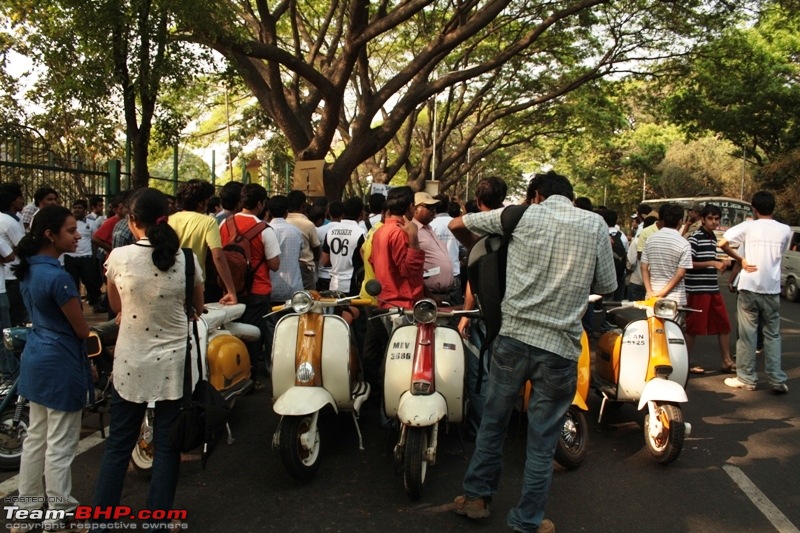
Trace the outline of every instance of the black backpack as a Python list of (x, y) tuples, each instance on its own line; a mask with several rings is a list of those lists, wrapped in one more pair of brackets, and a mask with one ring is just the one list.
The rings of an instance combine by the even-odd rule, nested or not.
[[(502, 321), (501, 306), (505, 291), (506, 281), (506, 272), (508, 245), (514, 230), (529, 206), (521, 205), (505, 207), (501, 216), (501, 224), (503, 228), (503, 234), (493, 234), (485, 236), (476, 242), (470, 250), (467, 263), (468, 277), (471, 289), (481, 313), (486, 329), (486, 337), (482, 341), (480, 357), (481, 361), (480, 369), (483, 370), (483, 358), (493, 341), (499, 333)], [(478, 387), (480, 387), (480, 380), (482, 376), (479, 376)]]

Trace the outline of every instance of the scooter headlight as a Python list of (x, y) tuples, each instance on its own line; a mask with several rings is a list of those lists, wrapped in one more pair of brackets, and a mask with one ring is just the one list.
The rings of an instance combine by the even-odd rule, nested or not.
[(437, 315), (437, 307), (434, 301), (429, 299), (423, 299), (414, 304), (413, 311), (413, 316), (416, 322), (421, 323), (426, 323), (435, 322)]
[(310, 311), (313, 306), (313, 299), (311, 295), (307, 292), (303, 291), (298, 291), (293, 294), (290, 302), (291, 306), (296, 313), (302, 314)]
[(661, 318), (670, 319), (674, 319), (678, 314), (678, 305), (676, 301), (668, 299), (660, 299), (654, 304), (653, 311), (654, 315)]
[(302, 362), (297, 369), (296, 374), (296, 378), (297, 382), (302, 383), (307, 383), (313, 380), (315, 375), (313, 367), (310, 362)]

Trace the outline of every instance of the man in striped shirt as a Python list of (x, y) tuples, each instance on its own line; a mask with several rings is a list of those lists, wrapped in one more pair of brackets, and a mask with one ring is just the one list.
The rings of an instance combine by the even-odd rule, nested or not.
[(688, 303), (688, 307), (702, 311), (698, 313), (689, 313), (686, 318), (686, 335), (687, 349), (691, 355), (696, 335), (717, 335), (722, 362), (721, 371), (728, 374), (736, 370), (731, 358), (729, 342), (730, 324), (726, 308), (719, 290), (718, 273), (726, 270), (729, 264), (729, 259), (718, 260), (716, 256), (717, 241), (714, 231), (719, 225), (722, 210), (717, 206), (709, 204), (701, 208), (700, 213), (701, 227), (689, 236), (688, 240), (691, 247), (693, 268), (687, 271), (685, 278)]
[(659, 210), (659, 218), (664, 226), (646, 241), (641, 259), (641, 271), (647, 297), (669, 298), (675, 300), (681, 307), (687, 304), (686, 293), (683, 279), (687, 270), (693, 267), (690, 244), (680, 234), (677, 229), (683, 217), (683, 208), (676, 204), (668, 203), (662, 205)]

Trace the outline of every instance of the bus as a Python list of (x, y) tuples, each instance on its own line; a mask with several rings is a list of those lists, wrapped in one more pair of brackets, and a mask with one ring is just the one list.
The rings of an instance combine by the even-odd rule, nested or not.
[[(684, 220), (688, 217), (688, 212), (692, 205), (699, 204), (712, 204), (717, 206), (721, 209), (722, 213), (719, 227), (714, 231), (718, 241), (721, 239), (725, 231), (729, 228), (747, 220), (754, 220), (754, 213), (750, 203), (742, 200), (727, 197), (717, 196), (698, 196), (694, 197), (686, 197), (646, 200), (643, 202), (649, 205), (657, 212), (660, 206), (666, 203), (676, 203), (680, 205), (684, 208)], [(727, 258), (727, 255), (718, 247), (717, 254), (719, 258)], [(733, 245), (734, 249), (739, 245)]]

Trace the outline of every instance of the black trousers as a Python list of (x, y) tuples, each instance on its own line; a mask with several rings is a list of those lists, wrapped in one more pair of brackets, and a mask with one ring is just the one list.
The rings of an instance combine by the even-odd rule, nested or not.
[(65, 269), (72, 277), (75, 282), (76, 287), (80, 288), (80, 282), (82, 282), (86, 288), (87, 300), (90, 305), (98, 305), (101, 295), (101, 281), (95, 260), (92, 256), (85, 256), (79, 257), (65, 256)]
[(30, 322), (29, 315), (21, 294), (19, 281), (16, 279), (7, 279), (5, 282), (7, 295), (9, 302), (9, 310), (11, 326), (20, 326), (25, 325)]

